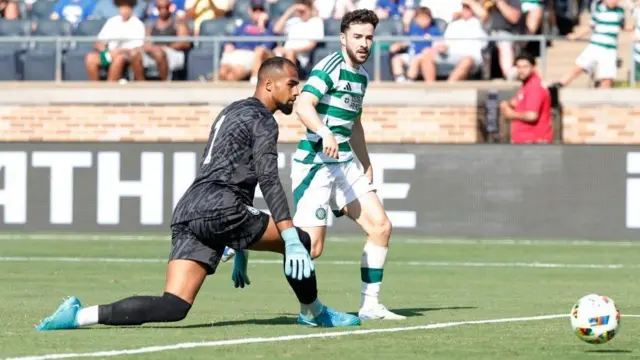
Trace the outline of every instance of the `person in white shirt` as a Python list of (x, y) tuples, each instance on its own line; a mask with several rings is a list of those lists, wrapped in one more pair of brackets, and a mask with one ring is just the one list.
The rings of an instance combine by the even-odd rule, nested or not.
[(314, 7), (317, 15), (323, 19), (340, 19), (348, 12), (352, 11), (356, 9), (356, 7), (353, 0), (314, 0)]
[(479, 19), (475, 17), (472, 10), (468, 5), (464, 5), (459, 13), (454, 15), (454, 20), (448, 24), (447, 28), (444, 34), (445, 41), (439, 41), (434, 44), (429, 54), (423, 58), (422, 63), (425, 80), (430, 81), (435, 81), (437, 74), (440, 73), (449, 74), (448, 81), (453, 82), (467, 79), (469, 75), (478, 70), (482, 65), (483, 61), (482, 54), (482, 50), (487, 44), (487, 34), (484, 30), (482, 24)]
[[(100, 68), (108, 68), (107, 81), (118, 81), (121, 77), (124, 70), (129, 63), (131, 59), (140, 49), (144, 45), (145, 31), (145, 27), (142, 21), (133, 15), (133, 9), (136, 4), (136, 0), (115, 0), (115, 3), (118, 8), (119, 15), (109, 18), (98, 35), (98, 42), (94, 45), (95, 51), (89, 53), (85, 58), (86, 69), (90, 80), (100, 81)], [(136, 78), (143, 78), (144, 74), (136, 74)]]
[(274, 33), (279, 34), (283, 34), (287, 36), (287, 40), (283, 46), (276, 47), (273, 52), (277, 56), (283, 56), (296, 63), (305, 68), (309, 63), (311, 54), (317, 45), (317, 40), (324, 39), (324, 21), (318, 16), (314, 16), (313, 0), (296, 0), (294, 5), (287, 10), (276, 23), (273, 28)]

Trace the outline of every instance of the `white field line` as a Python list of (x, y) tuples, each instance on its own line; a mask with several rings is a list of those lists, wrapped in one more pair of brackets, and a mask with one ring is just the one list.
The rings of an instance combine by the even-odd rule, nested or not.
[[(516, 245), (547, 246), (551, 245), (562, 246), (608, 246), (631, 247), (640, 246), (640, 241), (614, 241), (582, 240), (538, 240), (516, 239), (462, 239), (458, 238), (444, 239), (393, 236), (392, 243), (413, 244), (474, 245)], [(0, 241), (78, 241), (82, 242), (87, 241), (152, 241), (167, 242), (171, 240), (169, 236), (160, 234), (150, 235), (94, 234), (30, 234), (8, 233), (0, 233)], [(353, 236), (328, 236), (327, 241), (331, 242), (354, 243), (364, 243), (364, 237), (355, 235)]]
[[(456, 261), (388, 261), (386, 264), (404, 266), (429, 267), (462, 267), (485, 268), (526, 268), (569, 269), (639, 269), (640, 265), (620, 264), (579, 264), (557, 263), (523, 262), (478, 262)], [(60, 262), (93, 263), (99, 262), (110, 263), (167, 263), (169, 259), (153, 258), (122, 258), (100, 257), (34, 257), (6, 256), (0, 258), (0, 262)], [(340, 265), (346, 265), (353, 266), (360, 265), (360, 261), (346, 260), (315, 260), (315, 264)], [(273, 264), (282, 265), (282, 260), (256, 259), (251, 259), (249, 264)]]
[(362, 330), (357, 330), (333, 332), (324, 332), (313, 334), (294, 335), (271, 337), (251, 338), (247, 338), (202, 342), (179, 343), (171, 345), (146, 347), (134, 349), (122, 350), (112, 350), (96, 352), (84, 353), (51, 354), (21, 357), (8, 358), (4, 360), (38, 360), (61, 359), (89, 357), (106, 357), (168, 351), (180, 349), (207, 347), (217, 347), (235, 345), (242, 345), (260, 343), (270, 343), (319, 338), (333, 338), (357, 335), (402, 332), (422, 330), (427, 330), (459, 326), (536, 321), (569, 317), (569, 314), (556, 314), (554, 315), (496, 319), (439, 323), (417, 326)]

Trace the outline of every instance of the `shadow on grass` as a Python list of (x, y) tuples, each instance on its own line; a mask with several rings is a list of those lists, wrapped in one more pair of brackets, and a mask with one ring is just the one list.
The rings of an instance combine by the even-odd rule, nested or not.
[[(250, 319), (226, 321), (211, 323), (188, 325), (179, 326), (181, 325), (168, 326), (156, 325), (144, 326), (148, 328), (165, 329), (188, 329), (226, 326), (243, 325), (297, 325), (297, 314), (282, 314), (290, 316), (280, 316), (268, 319)], [(457, 306), (455, 307), (421, 308), (410, 308), (390, 309), (394, 312), (407, 317), (422, 316), (427, 312), (447, 310), (459, 310), (476, 309), (476, 307), (463, 307)], [(353, 313), (352, 314), (357, 315), (357, 313)]]
[(436, 311), (453, 310), (464, 310), (477, 309), (477, 307), (461, 306), (455, 306), (451, 307), (444, 307), (422, 308), (406, 308), (388, 309), (393, 312), (407, 317), (424, 316), (424, 313)]
[[(157, 329), (191, 329), (228, 326), (247, 325), (297, 325), (297, 314), (282, 314), (279, 316), (266, 319), (253, 319), (233, 320), (208, 323), (185, 325), (163, 325), (156, 323), (146, 325), (142, 328)], [(434, 311), (459, 310), (477, 309), (477, 307), (457, 306), (452, 307), (441, 307), (419, 308), (405, 308), (389, 309), (393, 312), (408, 317), (422, 316), (426, 313)], [(104, 329), (113, 329), (116, 327), (108, 326), (106, 327), (98, 327), (78, 328), (81, 329), (89, 329), (93, 330)], [(123, 326), (122, 328), (126, 328), (137, 329), (137, 326)], [(358, 313), (350, 313), (356, 315)]]

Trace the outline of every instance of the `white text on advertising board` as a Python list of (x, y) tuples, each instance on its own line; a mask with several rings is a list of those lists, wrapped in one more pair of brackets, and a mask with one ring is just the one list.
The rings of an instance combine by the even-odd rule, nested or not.
[[(95, 172), (95, 184), (89, 184), (95, 193), (95, 217), (97, 225), (118, 225), (121, 221), (121, 199), (132, 198), (139, 201), (139, 225), (162, 225), (169, 221), (165, 216), (165, 206), (174, 207), (195, 177), (199, 158), (196, 152), (178, 152), (168, 153), (147, 151), (140, 154), (137, 180), (123, 180), (122, 171), (122, 154), (117, 151), (35, 151), (31, 152), (17, 151), (0, 152), (0, 207), (3, 211), (0, 224), (29, 224), (27, 206), (35, 206), (49, 209), (49, 223), (57, 225), (74, 225), (74, 201), (82, 201), (74, 191), (74, 186), (78, 181), (77, 169), (88, 169)], [(385, 182), (385, 171), (394, 170), (411, 171), (416, 168), (415, 154), (391, 154), (379, 153), (370, 155), (374, 166), (375, 184), (381, 199), (407, 199), (410, 188), (410, 183), (393, 183)], [(47, 169), (50, 188), (48, 204), (31, 204), (28, 192), (32, 169)], [(416, 211), (403, 211), (389, 210), (388, 214), (395, 227), (415, 228), (417, 221)], [(280, 169), (286, 169), (286, 159), (292, 156), (280, 152), (278, 161)], [(171, 168), (165, 169), (165, 156), (172, 156)], [(166, 171), (170, 171), (170, 185), (164, 181)], [(259, 188), (256, 192), (256, 198), (263, 198)], [(170, 194), (171, 199), (165, 199), (165, 194)], [(282, 177), (290, 175), (281, 172)], [(165, 205), (166, 201), (171, 201), (170, 205)]]

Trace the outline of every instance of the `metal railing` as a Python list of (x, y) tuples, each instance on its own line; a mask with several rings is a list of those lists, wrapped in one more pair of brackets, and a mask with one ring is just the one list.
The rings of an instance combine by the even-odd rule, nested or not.
[[(547, 41), (566, 40), (566, 38), (558, 36), (530, 35), (513, 35), (507, 36), (470, 37), (449, 39), (442, 37), (427, 38), (414, 36), (376, 36), (372, 48), (372, 56), (374, 57), (373, 76), (373, 81), (380, 81), (381, 67), (381, 56), (383, 51), (387, 51), (388, 45), (398, 41), (429, 41), (433, 42), (442, 41), (449, 43), (459, 41), (499, 42), (504, 41), (517, 43), (532, 42), (538, 42), (540, 51), (540, 63), (538, 67), (542, 77), (546, 78), (548, 67), (548, 54)], [(163, 36), (159, 37), (109, 39), (109, 41), (124, 41), (139, 40), (153, 42), (167, 42), (184, 41), (193, 43), (196, 48), (210, 42), (213, 46), (206, 46), (213, 51), (212, 61), (213, 73), (217, 74), (220, 65), (222, 44), (230, 42), (274, 42), (283, 43), (288, 39), (283, 36), (185, 36), (181, 37), (173, 36)], [(40, 43), (55, 43), (56, 82), (62, 81), (62, 70), (63, 54), (68, 51), (72, 51), (76, 48), (78, 43), (95, 43), (99, 39), (94, 36), (29, 36), (25, 37), (0, 37), (0, 49), (3, 43), (26, 43), (28, 48), (34, 48)], [(633, 45), (627, 57), (631, 74), (630, 81), (633, 87), (636, 83), (635, 78), (636, 72), (634, 58)], [(320, 40), (310, 39), (321, 43), (339, 43), (340, 39), (338, 36), (324, 38)]]

